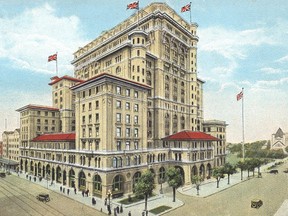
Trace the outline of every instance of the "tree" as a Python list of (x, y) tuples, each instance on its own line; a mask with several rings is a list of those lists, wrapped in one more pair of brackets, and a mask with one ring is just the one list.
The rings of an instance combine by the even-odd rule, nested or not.
[(247, 169), (247, 163), (246, 165), (245, 161), (238, 161), (237, 165), (236, 166), (240, 169), (241, 173), (241, 180), (243, 180), (243, 171)]
[(181, 187), (182, 181), (182, 177), (180, 171), (180, 169), (179, 168), (171, 167), (167, 170), (166, 174), (168, 185), (173, 188), (173, 202), (175, 202), (176, 190), (180, 185)]
[(234, 174), (235, 172), (236, 174), (236, 167), (233, 165), (229, 163), (225, 163), (223, 169), (224, 169), (224, 173), (228, 175), (228, 184), (230, 184), (230, 175)]
[(147, 212), (147, 208), (148, 194), (149, 196), (152, 192), (154, 188), (154, 183), (153, 185), (154, 180), (154, 176), (152, 172), (149, 170), (145, 172), (144, 172), (138, 180), (136, 184), (135, 185), (135, 192), (137, 196), (140, 196), (144, 194), (145, 200), (145, 212)]
[(204, 180), (202, 176), (194, 175), (193, 175), (191, 179), (193, 185), (194, 183), (196, 185), (197, 195), (199, 195), (200, 186), (201, 184)]
[(217, 188), (219, 188), (219, 183), (222, 177), (223, 179), (224, 177), (224, 172), (225, 174), (224, 169), (223, 167), (217, 167), (213, 169), (213, 173), (212, 174), (215, 179), (216, 177), (217, 183)]

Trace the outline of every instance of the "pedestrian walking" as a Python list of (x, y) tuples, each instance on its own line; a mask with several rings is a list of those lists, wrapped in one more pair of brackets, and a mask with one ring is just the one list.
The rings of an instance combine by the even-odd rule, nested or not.
[(92, 205), (94, 206), (96, 203), (96, 201), (94, 197), (92, 197)]
[(62, 192), (62, 186), (60, 186), (60, 192)]
[(107, 204), (107, 198), (105, 198), (104, 203), (105, 207)]
[(67, 195), (69, 195), (70, 191), (69, 187), (67, 190)]
[(131, 211), (129, 211), (128, 214), (128, 216), (131, 216)]
[(82, 190), (82, 196), (84, 197), (85, 192), (86, 191)]
[(117, 206), (116, 209), (117, 213), (119, 213), (119, 206)]
[(77, 194), (77, 191), (75, 186), (74, 189), (74, 193)]
[(62, 192), (65, 193), (65, 188), (63, 186)]

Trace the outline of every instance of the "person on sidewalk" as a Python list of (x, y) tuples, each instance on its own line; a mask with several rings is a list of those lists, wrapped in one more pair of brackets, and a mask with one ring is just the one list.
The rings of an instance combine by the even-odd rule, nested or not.
[(67, 195), (69, 195), (70, 191), (69, 187), (68, 189), (67, 187)]
[(60, 186), (60, 192), (62, 192), (62, 186)]
[(84, 197), (85, 192), (86, 191), (82, 190), (82, 196)]
[(74, 190), (75, 196), (77, 193), (76, 186), (75, 188), (74, 186)]
[(65, 193), (65, 188), (63, 186), (62, 192)]
[(128, 216), (131, 216), (131, 211), (129, 211), (128, 214)]
[(92, 205), (94, 206), (96, 203), (96, 201), (94, 197), (92, 197)]

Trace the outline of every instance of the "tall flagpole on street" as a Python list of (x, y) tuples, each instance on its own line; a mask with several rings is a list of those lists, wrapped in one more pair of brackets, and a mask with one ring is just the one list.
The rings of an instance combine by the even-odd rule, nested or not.
[(245, 143), (244, 145), (245, 141), (244, 124), (244, 89), (242, 86), (242, 148), (243, 160), (244, 162), (245, 156)]
[(139, 30), (139, 1), (138, 1), (137, 14), (137, 27)]

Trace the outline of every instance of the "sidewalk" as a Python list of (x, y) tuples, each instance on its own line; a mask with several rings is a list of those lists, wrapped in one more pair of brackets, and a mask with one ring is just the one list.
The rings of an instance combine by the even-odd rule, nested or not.
[[(191, 185), (178, 188), (178, 192), (185, 195), (203, 198), (227, 189), (228, 188), (236, 185), (242, 182), (249, 180), (247, 171), (243, 171), (243, 179), (241, 182), (241, 172), (237, 173), (230, 176), (230, 184), (228, 185), (228, 181), (227, 176), (220, 180), (219, 187), (218, 189), (217, 186), (216, 179), (207, 180), (200, 185), (199, 195), (197, 195), (197, 191), (195, 185)], [(94, 197), (96, 201), (96, 205), (92, 205), (92, 197), (94, 196), (83, 197), (81, 191), (77, 191), (76, 195), (73, 188), (69, 188), (70, 192), (68, 196), (67, 191), (68, 188), (58, 183), (53, 183), (51, 186), (51, 181), (47, 182), (44, 178), (40, 183), (38, 177), (34, 183), (33, 175), (31, 178), (31, 182), (42, 186), (43, 187), (82, 203), (98, 210), (108, 215), (107, 207), (104, 202), (104, 200), (97, 197)], [(148, 203), (147, 205), (148, 211), (157, 207), (162, 206), (167, 206), (172, 208), (166, 211), (168, 211), (181, 207), (184, 203), (178, 199), (176, 194), (176, 201), (172, 203), (172, 196), (171, 189), (165, 182), (163, 189), (165, 194), (158, 194), (148, 199)], [(144, 200), (139, 202), (128, 205), (122, 205), (123, 213), (114, 214), (114, 208), (121, 206), (120, 200), (127, 198), (128, 197), (123, 197), (119, 198), (110, 200), (111, 206), (111, 215), (123, 215), (127, 216), (130, 210), (132, 216), (137, 216), (142, 215), (144, 208)], [(277, 212), (274, 216), (284, 216), (283, 212), (287, 212), (288, 204), (288, 200), (286, 200), (281, 207), (283, 210), (279, 209), (279, 213)], [(267, 172), (267, 168), (273, 164), (283, 160), (278, 160), (269, 164), (261, 166), (260, 172)], [(23, 173), (18, 176), (29, 181), (30, 181), (29, 175), (27, 179), (25, 174)], [(254, 178), (257, 178), (258, 174), (257, 169), (255, 169), (255, 174)], [(159, 186), (157, 186), (154, 191), (159, 193)], [(253, 178), (253, 174), (254, 173), (250, 172), (250, 178)], [(62, 191), (60, 191), (60, 186), (62, 186)], [(63, 194), (63, 188), (65, 188), (65, 192)], [(150, 216), (155, 214), (149, 213)], [(15, 172), (11, 174), (17, 175)], [(166, 212), (162, 212), (160, 215)]]
[[(68, 187), (58, 183), (53, 183), (51, 186), (51, 182), (44, 179), (40, 182), (38, 176), (34, 182), (34, 176), (30, 175), (26, 179), (26, 174), (22, 173), (18, 175), (21, 178), (31, 182), (32, 183), (37, 184), (52, 191), (63, 195), (84, 204), (96, 209), (99, 211), (104, 213), (108, 215), (107, 205), (105, 205), (104, 200), (97, 197), (92, 196), (85, 197), (87, 195), (82, 196), (82, 191), (77, 191), (75, 195), (74, 188), (69, 188)], [(171, 207), (168, 211), (179, 207), (185, 204), (181, 201), (176, 199), (176, 201), (172, 203), (172, 196), (167, 196), (162, 194), (158, 194), (148, 199), (148, 203), (147, 205), (148, 211), (155, 208), (163, 205)], [(145, 205), (144, 200), (128, 205), (122, 205), (123, 211), (122, 213), (118, 213), (115, 215), (128, 215), (130, 210), (132, 216), (140, 216), (144, 210)], [(120, 200), (127, 198), (128, 197), (123, 197), (116, 199), (111, 199), (110, 203), (112, 216), (114, 216), (114, 208), (119, 207), (119, 210), (121, 205)], [(96, 204), (92, 206), (92, 197), (96, 200)], [(149, 212), (149, 216), (156, 215)], [(14, 175), (18, 174), (14, 172), (10, 172)], [(67, 193), (68, 188), (69, 189), (69, 196)], [(159, 191), (158, 188), (154, 191)], [(59, 188), (62, 187), (62, 190)], [(31, 176), (31, 180), (30, 179)]]
[[(219, 192), (225, 190), (230, 187), (234, 186), (240, 183), (248, 180), (252, 178), (259, 178), (258, 177), (258, 170), (256, 167), (255, 172), (255, 176), (253, 177), (253, 174), (250, 170), (249, 175), (250, 176), (248, 179), (248, 173), (247, 171), (243, 171), (243, 180), (241, 180), (241, 172), (238, 172), (232, 175), (230, 175), (230, 183), (228, 186), (228, 177), (226, 174), (224, 178), (220, 180), (219, 184), (219, 188), (217, 188), (217, 182), (215, 178), (210, 179), (212, 180), (207, 180), (200, 185), (199, 195), (197, 195), (197, 193), (196, 186), (194, 185), (185, 186), (181, 188), (178, 188), (178, 192), (185, 195), (199, 197), (206, 197)], [(282, 161), (284, 162), (288, 160), (286, 159), (282, 160), (276, 160), (273, 162), (261, 166), (260, 171), (261, 173), (268, 172), (267, 168), (278, 162)]]

